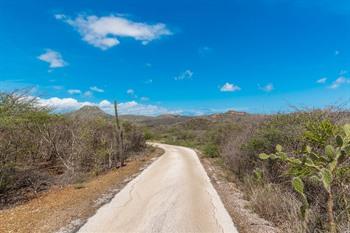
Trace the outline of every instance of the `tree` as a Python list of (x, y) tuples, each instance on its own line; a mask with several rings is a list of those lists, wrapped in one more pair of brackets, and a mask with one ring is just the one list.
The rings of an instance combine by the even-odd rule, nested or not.
[(276, 153), (268, 154), (263, 153), (259, 155), (259, 158), (265, 160), (269, 159), (282, 161), (287, 163), (289, 168), (286, 175), (292, 176), (292, 185), (295, 191), (299, 193), (303, 200), (303, 204), (301, 208), (301, 212), (304, 218), (305, 217), (308, 206), (307, 196), (304, 189), (304, 180), (307, 179), (318, 182), (323, 188), (327, 194), (327, 211), (329, 232), (333, 233), (337, 232), (333, 209), (334, 207), (334, 193), (332, 189), (336, 182), (342, 180), (345, 176), (350, 174), (350, 124), (345, 124), (340, 133), (334, 137), (334, 145), (329, 144), (325, 146), (323, 151), (318, 152), (310, 146), (306, 146), (304, 151), (301, 156), (292, 156), (283, 151), (282, 145), (276, 145)]

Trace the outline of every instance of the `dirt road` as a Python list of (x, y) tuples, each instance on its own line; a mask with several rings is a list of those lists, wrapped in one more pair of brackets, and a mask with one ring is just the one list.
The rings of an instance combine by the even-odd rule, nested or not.
[(195, 152), (188, 148), (159, 144), (155, 144), (165, 150), (165, 154), (163, 155), (137, 177), (133, 180), (107, 204), (98, 210), (96, 214), (88, 220), (86, 224), (78, 232), (92, 232), (96, 233), (103, 232), (144, 233), (159, 232), (169, 233), (174, 232), (195, 233), (193, 232), (203, 233), (238, 232), (211, 183)]

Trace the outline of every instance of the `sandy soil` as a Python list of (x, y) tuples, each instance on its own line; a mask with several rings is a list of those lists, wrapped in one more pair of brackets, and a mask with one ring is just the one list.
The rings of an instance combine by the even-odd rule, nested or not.
[(244, 200), (244, 196), (233, 181), (231, 180), (234, 179), (234, 175), (229, 173), (229, 172), (221, 163), (220, 159), (213, 159), (202, 156), (200, 156), (203, 165), (206, 171), (225, 206), (230, 215), (234, 221), (240, 233), (281, 233), (273, 224), (261, 218), (256, 214), (249, 208), (249, 201)]
[(106, 174), (97, 177), (87, 182), (77, 185), (71, 185), (63, 188), (55, 187), (44, 193), (38, 197), (26, 203), (10, 209), (0, 211), (0, 232), (15, 232), (32, 233), (36, 232), (40, 233), (57, 232), (72, 232), (86, 221), (86, 219), (93, 215), (98, 208), (110, 200), (117, 193), (130, 181), (149, 165), (157, 157), (162, 154), (162, 150), (158, 149), (151, 154), (129, 160), (126, 167), (111, 171)]
[(177, 232), (189, 233), (187, 232), (216, 233), (225, 232), (238, 233), (229, 215), (223, 205), (217, 193), (213, 187), (195, 152), (191, 149), (183, 147), (160, 144), (156, 144), (160, 147), (165, 150), (165, 153), (114, 197), (112, 201), (100, 208), (94, 216), (89, 219), (79, 232), (118, 232), (139, 233), (164, 232), (168, 233)]

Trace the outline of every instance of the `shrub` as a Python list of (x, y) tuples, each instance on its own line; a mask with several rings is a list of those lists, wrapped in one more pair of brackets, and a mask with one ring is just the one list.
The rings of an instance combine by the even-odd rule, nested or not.
[(319, 182), (327, 194), (327, 204), (328, 226), (330, 233), (335, 233), (337, 230), (334, 213), (334, 206), (335, 194), (333, 188), (337, 182), (343, 183), (343, 179), (346, 179), (350, 174), (350, 124), (344, 126), (342, 134), (335, 136), (335, 145), (324, 145), (328, 141), (329, 135), (333, 134), (335, 126), (327, 122), (323, 121), (321, 124), (307, 134), (318, 147), (324, 146), (324, 151), (320, 153), (315, 152), (310, 146), (306, 146), (304, 153), (300, 156), (295, 156), (291, 157), (282, 151), (282, 146), (278, 145), (276, 147), (276, 153), (268, 154), (263, 153), (258, 156), (263, 160), (270, 159), (274, 160), (278, 159), (288, 164), (289, 168), (287, 174), (293, 177), (292, 184), (295, 191), (299, 193), (302, 198), (303, 202), (300, 210), (305, 217), (308, 206), (307, 194), (305, 192), (303, 179), (309, 179), (315, 182)]
[(219, 150), (217, 145), (213, 144), (206, 144), (204, 147), (203, 151), (205, 155), (207, 155), (209, 157), (214, 158), (219, 156)]
[[(54, 114), (48, 109), (39, 105), (34, 98), (29, 97), (22, 93), (0, 93), (0, 203), (9, 202), (3, 200), (8, 192), (31, 187), (33, 190), (37, 190), (35, 181), (40, 183), (40, 179), (35, 179), (32, 171), (36, 171), (44, 176), (62, 175), (60, 182), (72, 182), (78, 176), (96, 171), (101, 172), (118, 165), (120, 161), (117, 146), (115, 122), (108, 118), (95, 118), (84, 120), (75, 119), (61, 115)], [(122, 126), (123, 128), (125, 141), (123, 150), (125, 155), (132, 152), (144, 149), (145, 145), (145, 140), (141, 129), (125, 121)], [(19, 174), (23, 174), (20, 179)]]

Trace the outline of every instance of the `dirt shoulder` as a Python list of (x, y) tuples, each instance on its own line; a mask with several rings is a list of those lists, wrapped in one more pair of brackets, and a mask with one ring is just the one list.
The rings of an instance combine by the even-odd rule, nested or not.
[(39, 195), (38, 197), (18, 206), (8, 209), (0, 211), (0, 232), (36, 232), (40, 233), (55, 232), (72, 232), (84, 223), (86, 219), (93, 215), (98, 208), (107, 202), (127, 184), (131, 180), (135, 177), (159, 156), (164, 152), (158, 148), (143, 156), (131, 158), (127, 162), (127, 166), (106, 173), (81, 184), (70, 185), (62, 188), (58, 187), (53, 187), (48, 191)]
[(223, 165), (221, 159), (209, 158), (201, 155), (200, 152), (197, 152), (204, 167), (213, 184), (226, 208), (234, 222), (240, 233), (281, 233), (278, 229), (273, 226), (273, 224), (261, 218), (256, 214), (250, 210), (248, 201), (244, 200), (244, 196), (237, 186), (234, 182), (234, 175), (227, 170)]

